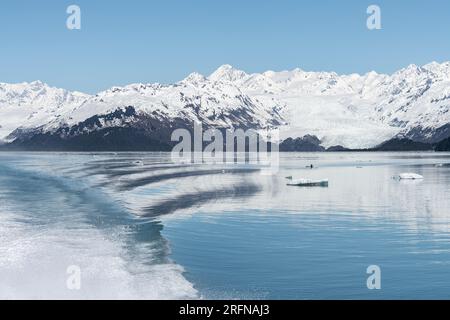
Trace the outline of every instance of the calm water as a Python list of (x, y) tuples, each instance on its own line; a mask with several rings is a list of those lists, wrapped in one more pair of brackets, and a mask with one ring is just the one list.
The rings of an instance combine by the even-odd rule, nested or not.
[[(120, 298), (181, 299), (185, 298), (278, 299), (297, 299), (450, 298), (450, 154), (420, 153), (322, 153), (282, 154), (279, 172), (272, 176), (262, 175), (258, 168), (243, 166), (184, 165), (171, 163), (169, 155), (161, 153), (77, 154), (53, 153), (0, 153), (0, 298)], [(301, 178), (329, 178), (329, 188), (286, 187), (286, 175)], [(369, 265), (380, 265), (382, 290), (368, 290), (366, 270)], [(82, 290), (67, 290), (67, 266), (80, 266)], [(426, 177), (423, 181), (397, 181), (391, 177), (402, 172), (416, 172)], [(304, 168), (313, 162), (315, 169)]]

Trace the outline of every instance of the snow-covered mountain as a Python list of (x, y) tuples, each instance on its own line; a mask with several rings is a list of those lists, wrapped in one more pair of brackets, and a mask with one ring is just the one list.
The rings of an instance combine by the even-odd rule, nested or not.
[[(52, 88), (39, 82), (16, 84), (0, 84), (0, 137), (9, 141), (51, 143), (57, 138), (61, 140), (90, 136), (99, 137), (119, 128), (126, 128), (129, 135), (131, 129), (139, 131), (139, 135), (148, 136), (161, 142), (170, 140), (170, 131), (178, 127), (189, 127), (193, 121), (200, 121), (206, 127), (255, 129), (265, 133), (276, 128), (280, 129), (282, 139), (315, 134), (325, 147), (339, 145), (351, 148), (362, 148), (373, 147), (395, 136), (404, 136), (420, 142), (437, 142), (450, 136), (450, 62), (440, 64), (434, 62), (421, 67), (411, 65), (391, 75), (374, 73), (341, 75), (331, 72), (308, 72), (298, 69), (289, 71), (249, 74), (228, 65), (222, 66), (207, 77), (194, 72), (183, 80), (172, 85), (150, 84), (133, 84), (123, 87), (115, 87), (94, 96)], [(136, 139), (135, 132), (129, 138)]]
[(59, 118), (69, 112), (89, 98), (89, 95), (77, 92), (72, 92), (62, 89), (53, 88), (39, 81), (28, 83), (10, 84), (0, 83), (0, 139), (4, 139), (12, 132), (17, 129), (32, 129)]

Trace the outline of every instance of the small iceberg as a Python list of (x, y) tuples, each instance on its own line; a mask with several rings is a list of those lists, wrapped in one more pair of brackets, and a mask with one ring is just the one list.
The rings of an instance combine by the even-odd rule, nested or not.
[(403, 180), (423, 180), (424, 178), (424, 177), (418, 174), (414, 173), (402, 173), (395, 177), (398, 179)]
[(289, 186), (294, 186), (313, 187), (328, 187), (329, 181), (328, 179), (319, 180), (303, 179), (297, 179), (292, 181), (286, 184)]

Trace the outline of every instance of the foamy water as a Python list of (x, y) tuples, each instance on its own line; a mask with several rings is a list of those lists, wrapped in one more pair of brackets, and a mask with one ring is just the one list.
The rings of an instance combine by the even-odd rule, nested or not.
[[(64, 176), (60, 171), (49, 172), (46, 165), (57, 164), (46, 157), (32, 164), (28, 159), (3, 157), (0, 169), (0, 298), (7, 299), (174, 299), (197, 298), (197, 292), (183, 276), (183, 268), (167, 259), (167, 244), (160, 234), (160, 226), (157, 222), (137, 220), (128, 212), (96, 190)], [(80, 290), (68, 289), (67, 282), (71, 274), (66, 273), (71, 265), (81, 268)], [(21, 160), (25, 162), (18, 165)]]

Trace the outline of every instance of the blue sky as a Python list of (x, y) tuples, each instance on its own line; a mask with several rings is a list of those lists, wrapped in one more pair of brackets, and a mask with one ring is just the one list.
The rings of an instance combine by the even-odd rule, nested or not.
[[(310, 71), (335, 71), (339, 73), (364, 73), (371, 70), (390, 73), (412, 63), (420, 65), (433, 61), (450, 61), (450, 1), (444, 0), (412, 1), (408, 0), (383, 1), (347, 0), (270, 0), (130, 0), (126, 1), (80, 0), (3, 0), (0, 5), (0, 82), (16, 82), (41, 80), (55, 86), (92, 93), (117, 85), (139, 82), (153, 82), (170, 83), (180, 80), (193, 71), (208, 74), (221, 65), (226, 63), (249, 72), (292, 69), (298, 67)], [(380, 5), (382, 15), (382, 30), (369, 31), (366, 27), (366, 9), (371, 4)], [(73, 3), (80, 6), (82, 14), (82, 30), (68, 30), (66, 26), (66, 8)]]

